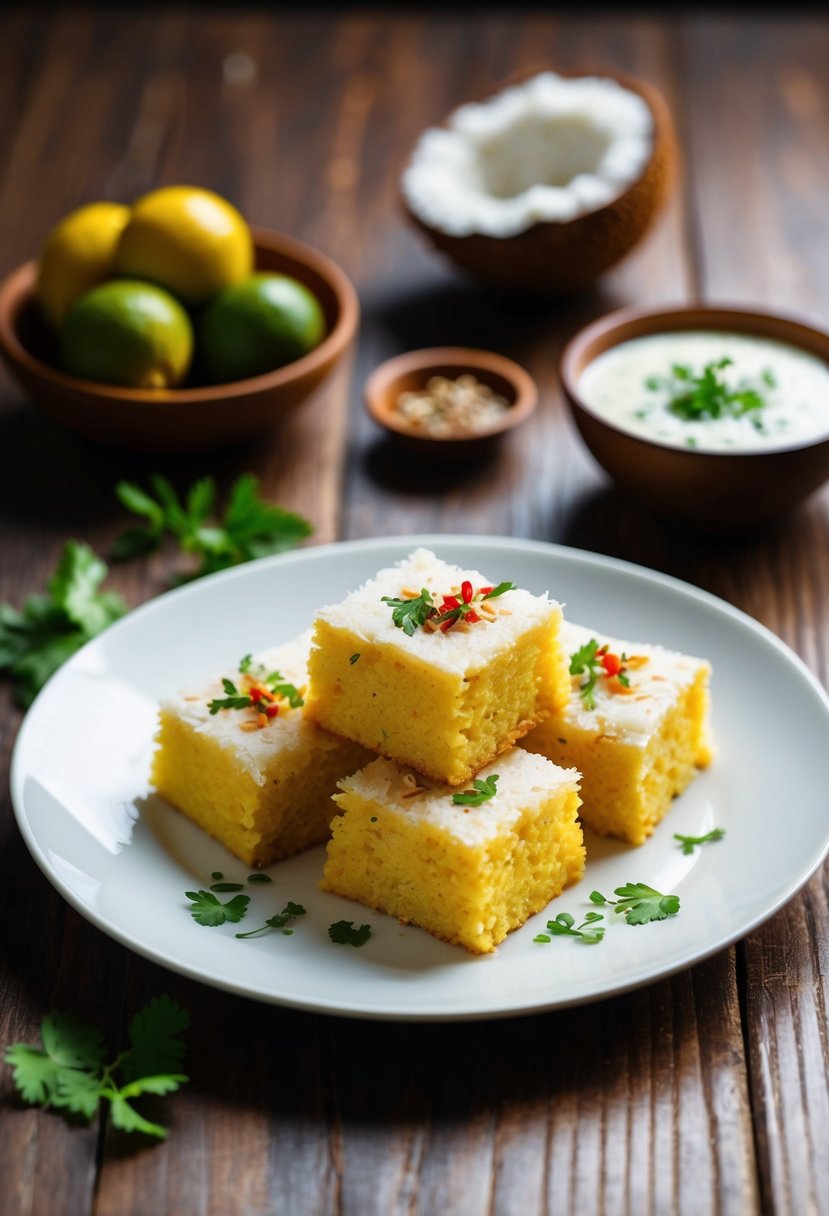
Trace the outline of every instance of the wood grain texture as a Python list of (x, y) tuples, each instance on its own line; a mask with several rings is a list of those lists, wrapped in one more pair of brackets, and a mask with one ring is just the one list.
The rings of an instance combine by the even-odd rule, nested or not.
[[(18, 9), (0, 18), (0, 135), (8, 152), (0, 196), (0, 274), (35, 252), (44, 232), (67, 209), (93, 197), (128, 197), (157, 184), (192, 180), (226, 193), (256, 222), (292, 231), (332, 254), (357, 281), (365, 314), (359, 349), (317, 398), (268, 439), (231, 451), (157, 464), (180, 485), (210, 471), (224, 488), (244, 469), (258, 473), (269, 495), (313, 518), (317, 540), (432, 530), (534, 536), (613, 554), (684, 577), (736, 603), (783, 637), (827, 678), (827, 493), (768, 534), (742, 543), (701, 543), (649, 517), (611, 491), (576, 439), (560, 394), (555, 363), (564, 340), (588, 319), (625, 303), (716, 297), (785, 306), (829, 322), (824, 208), (829, 130), (825, 29), (806, 21), (584, 17), (488, 12), (474, 21), (432, 12), (284, 16), (267, 9)], [(249, 1213), (372, 1216), (723, 1213), (828, 1211), (827, 990), (829, 923), (825, 874), (746, 943), (670, 980), (590, 1007), (498, 1023), (410, 1027), (327, 1019), (256, 1005), (175, 977), (123, 950), (75, 915), (41, 878), (18, 836), (5, 793), (0, 811), (0, 868), (8, 917), (0, 942), (0, 1045), (34, 1037), (44, 1011), (69, 1005), (103, 1027), (114, 1046), (136, 1006), (166, 990), (193, 1011), (188, 1087), (162, 1107), (173, 1133), (164, 1145), (138, 1148), (102, 1123), (84, 1129), (15, 1103), (7, 1070), (0, 1071), (0, 1212), (97, 1216)], [(422, 244), (398, 211), (396, 179), (421, 129), (522, 67), (612, 65), (645, 75), (666, 92), (685, 146), (684, 187), (646, 244), (589, 294), (548, 306), (504, 296), (459, 277)], [(540, 383), (540, 412), (485, 465), (450, 473), (400, 460), (364, 415), (359, 393), (367, 372), (390, 353), (439, 341), (494, 347), (524, 363)], [(4, 378), (0, 406), (0, 599), (16, 602), (43, 583), (68, 532), (105, 550), (123, 522), (111, 494), (117, 477), (148, 472), (142, 460), (88, 447), (42, 422)], [(114, 572), (114, 582), (134, 605), (163, 589), (174, 558), (164, 555)], [(18, 717), (1, 691), (0, 758), (6, 766)]]

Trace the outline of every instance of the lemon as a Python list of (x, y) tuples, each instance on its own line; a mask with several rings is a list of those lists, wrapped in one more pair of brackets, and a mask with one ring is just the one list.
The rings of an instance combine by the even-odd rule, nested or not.
[(158, 189), (140, 198), (133, 206), (130, 220), (121, 236), (116, 255), (116, 272), (123, 277), (147, 279), (167, 289), (189, 306), (200, 305), (224, 288), (247, 277), (253, 268), (253, 245), (249, 228), (237, 210), (220, 196), (201, 188), (175, 186)]
[(64, 367), (70, 372), (87, 379), (134, 388), (166, 388), (180, 384), (187, 372), (193, 352), (193, 335), (189, 317), (179, 302), (166, 291), (148, 283), (115, 279), (97, 286), (77, 300), (70, 311), (61, 336), (61, 355)]
[(112, 273), (116, 247), (130, 216), (129, 207), (109, 202), (99, 202), (86, 205), (66, 216), (49, 234), (40, 254), (36, 287), (37, 297), (45, 317), (55, 329), (60, 329), (74, 301), (80, 296)]
[(289, 276), (257, 272), (241, 283), (225, 289), (205, 310), (199, 325), (200, 353), (205, 372), (212, 381), (222, 383), (265, 373), (303, 356), (319, 344), (326, 332), (325, 316), (317, 299), (307, 287)]

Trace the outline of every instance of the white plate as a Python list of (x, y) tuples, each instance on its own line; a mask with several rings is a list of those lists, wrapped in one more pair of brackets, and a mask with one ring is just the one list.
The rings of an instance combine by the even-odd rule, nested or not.
[[(818, 867), (829, 845), (826, 792), (829, 787), (829, 700), (810, 672), (776, 637), (726, 603), (683, 583), (613, 559), (539, 543), (495, 538), (433, 536), (374, 540), (323, 547), (254, 563), (166, 594), (126, 617), (70, 660), (42, 692), (23, 723), (12, 763), (12, 794), (19, 826), (32, 855), (52, 883), (79, 912), (117, 941), (178, 972), (236, 993), (309, 1010), (386, 1019), (437, 1020), (480, 1018), (561, 1007), (611, 995), (680, 970), (737, 940), (783, 905)], [(648, 843), (637, 849), (589, 836), (587, 876), (489, 956), (476, 957), (348, 901), (317, 891), (322, 849), (271, 867), (273, 886), (248, 887), (253, 900), (242, 925), (202, 928), (191, 919), (183, 891), (209, 884), (212, 870), (244, 879), (247, 869), (149, 791), (147, 781), (157, 698), (236, 662), (240, 655), (288, 639), (308, 626), (317, 606), (333, 601), (420, 543), (443, 557), (564, 601), (570, 618), (633, 641), (655, 641), (713, 661), (713, 717), (719, 755), (712, 768), (695, 780)], [(613, 920), (603, 943), (589, 947), (567, 937), (534, 944), (549, 915), (567, 910), (581, 917), (594, 887), (608, 893), (626, 881), (640, 881), (681, 896), (681, 913), (664, 922), (634, 928)], [(290, 898), (309, 909), (293, 935), (237, 941), (233, 934), (261, 924)], [(340, 918), (372, 924), (372, 939), (360, 949), (330, 944), (326, 927)], [(716, 826), (726, 828), (726, 838), (685, 857), (672, 833), (701, 834)]]

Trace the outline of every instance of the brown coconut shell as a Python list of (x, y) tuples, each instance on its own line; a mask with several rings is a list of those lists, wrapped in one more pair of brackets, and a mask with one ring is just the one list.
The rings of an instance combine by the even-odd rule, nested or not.
[[(516, 235), (502, 238), (479, 234), (456, 237), (429, 226), (412, 211), (404, 198), (404, 206), (410, 218), (438, 249), (463, 268), (508, 289), (553, 295), (569, 293), (585, 286), (622, 259), (642, 239), (671, 194), (678, 175), (679, 151), (671, 113), (661, 93), (648, 82), (618, 71), (600, 70), (558, 73), (566, 77), (594, 76), (610, 78), (645, 101), (653, 115), (654, 137), (651, 155), (642, 174), (618, 197), (597, 210), (566, 222), (541, 222)], [(540, 73), (535, 71), (514, 76), (481, 100), (485, 100)]]

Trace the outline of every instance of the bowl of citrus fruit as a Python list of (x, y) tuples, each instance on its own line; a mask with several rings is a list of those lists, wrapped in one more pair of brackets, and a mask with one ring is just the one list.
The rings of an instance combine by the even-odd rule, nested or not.
[(130, 206), (109, 202), (90, 203), (66, 216), (48, 235), (38, 259), (16, 269), (0, 287), (0, 354), (24, 390), (55, 421), (94, 440), (140, 450), (173, 451), (242, 441), (266, 430), (313, 392), (353, 341), (360, 315), (356, 292), (343, 271), (325, 255), (295, 239), (273, 231), (249, 226), (236, 208), (215, 193), (197, 187), (173, 186), (151, 191)]

